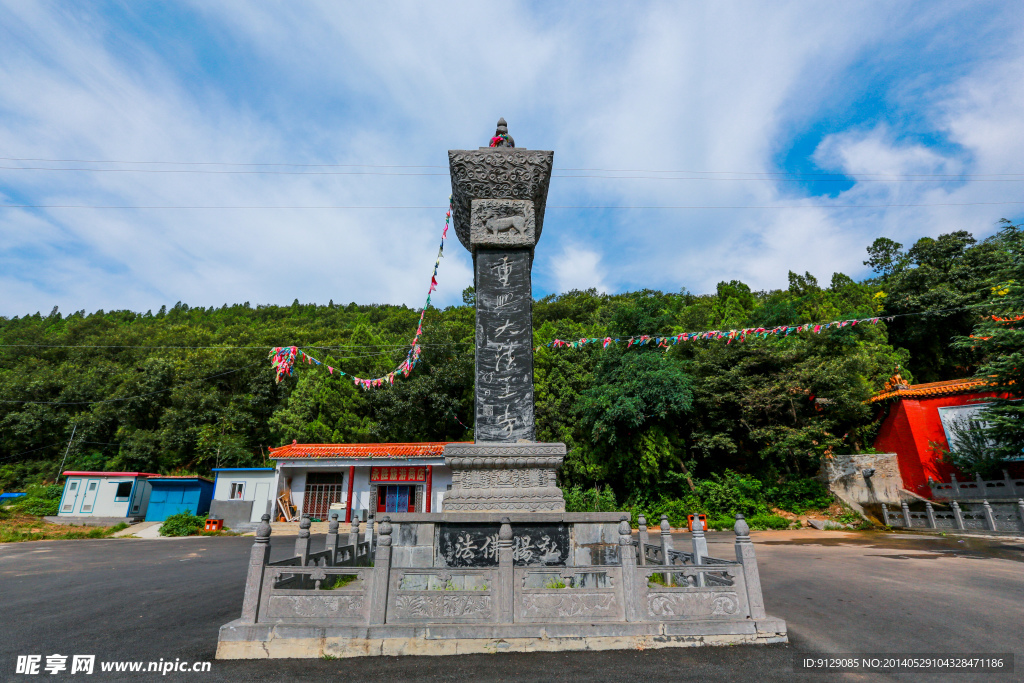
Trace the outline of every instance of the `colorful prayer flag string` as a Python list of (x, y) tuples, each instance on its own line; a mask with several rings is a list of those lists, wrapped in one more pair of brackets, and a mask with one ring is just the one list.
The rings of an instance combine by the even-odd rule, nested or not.
[[(868, 324), (873, 325), (883, 320), (892, 320), (895, 316), (845, 320), (826, 323), (812, 323), (793, 326), (784, 325), (771, 328), (764, 327), (724, 330), (714, 330), (699, 332), (687, 332), (666, 336), (637, 335), (626, 338), (584, 338), (574, 341), (555, 339), (544, 346), (552, 348), (568, 348), (579, 349), (591, 344), (600, 344), (605, 349), (611, 345), (626, 342), (626, 348), (645, 346), (652, 344), (662, 348), (667, 348), (680, 342), (699, 340), (727, 340), (727, 344), (731, 344), (734, 340), (745, 341), (747, 337), (764, 338), (775, 335), (787, 336), (792, 333), (807, 332), (817, 334), (832, 328), (842, 328), (859, 324)], [(543, 346), (537, 346), (534, 351), (539, 351)]]
[(295, 362), (303, 360), (312, 365), (324, 365), (332, 377), (336, 371), (339, 376), (349, 376), (356, 386), (366, 389), (375, 388), (393, 384), (397, 376), (408, 377), (421, 359), (422, 350), (418, 342), (423, 332), (423, 324), (426, 311), (430, 304), (431, 295), (437, 288), (437, 274), (452, 214), (452, 198), (450, 197), (437, 258), (436, 258), (425, 303), (418, 321), (414, 338), (410, 344), (410, 350), (406, 357), (396, 369), (383, 376), (369, 379), (349, 375), (340, 369), (325, 364), (296, 346), (274, 347), (270, 353), (272, 365), (276, 370), (276, 381), (280, 382), (283, 377), (295, 375)]

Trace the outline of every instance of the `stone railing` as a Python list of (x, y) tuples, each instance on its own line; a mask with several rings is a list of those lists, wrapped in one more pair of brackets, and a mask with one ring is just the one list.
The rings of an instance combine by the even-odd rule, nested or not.
[(1015, 507), (1003, 506), (994, 509), (988, 500), (982, 500), (980, 511), (964, 511), (955, 499), (950, 504), (950, 511), (935, 510), (931, 502), (925, 502), (925, 512), (911, 511), (907, 502), (902, 503), (901, 510), (891, 510), (885, 505), (881, 505), (885, 524), (891, 527), (914, 529), (978, 530), (1004, 532), (1024, 532), (1024, 499), (1019, 499)]
[(1004, 478), (1000, 480), (984, 480), (979, 476), (973, 481), (958, 481), (955, 475), (951, 475), (949, 483), (941, 483), (928, 480), (934, 500), (973, 500), (1018, 499), (1024, 496), (1024, 479), (1010, 477), (1008, 472), (1004, 471)]
[(501, 521), (497, 544), (497, 566), (481, 568), (392, 567), (392, 525), (389, 517), (382, 517), (370, 566), (369, 544), (358, 542), (358, 529), (349, 544), (339, 547), (336, 520), (324, 551), (309, 553), (308, 519), (303, 519), (294, 557), (270, 563), (270, 517), (265, 515), (251, 552), (241, 624), (285, 624), (327, 626), (435, 625), (636, 622), (666, 623), (693, 620), (732, 620), (748, 622), (766, 619), (756, 558), (744, 517), (738, 514), (735, 526), (735, 560), (709, 557), (703, 529), (694, 529), (692, 553), (673, 549), (667, 519), (662, 519), (660, 544), (649, 544), (645, 523), (636, 542), (626, 516), (618, 526), (619, 565), (516, 566), (513, 560), (513, 529), (508, 517)]

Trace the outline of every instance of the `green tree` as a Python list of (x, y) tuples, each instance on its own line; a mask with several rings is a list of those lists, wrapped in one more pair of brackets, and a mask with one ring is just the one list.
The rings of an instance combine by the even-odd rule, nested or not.
[(987, 443), (991, 444), (993, 455), (1000, 459), (1021, 457), (1024, 453), (1024, 355), (1024, 255), (1024, 226), (1004, 220), (996, 240), (1006, 251), (1008, 258), (993, 262), (988, 284), (991, 293), (990, 304), (978, 318), (972, 336), (959, 338), (956, 342), (957, 347), (979, 353), (983, 359), (977, 375), (991, 380), (991, 388), (1005, 396), (990, 401), (990, 405), (980, 412), (979, 418), (985, 423), (984, 436)]
[(666, 478), (668, 472), (682, 470), (679, 428), (692, 407), (691, 380), (680, 361), (662, 352), (609, 349), (598, 364), (592, 386), (581, 394), (580, 407), (582, 430), (586, 440), (580, 447), (579, 459), (585, 464), (582, 468), (590, 478), (604, 480), (631, 498), (645, 498), (658, 495), (655, 487)]
[[(887, 245), (884, 258), (869, 250), (869, 264), (875, 259), (880, 269), (878, 281), (884, 293), (884, 314), (899, 316), (888, 325), (892, 344), (909, 350), (908, 366), (919, 381), (928, 382), (966, 377), (975, 374), (979, 357), (970, 347), (950, 347), (954, 337), (969, 335), (977, 318), (977, 310), (969, 308), (991, 299), (991, 291), (987, 284), (991, 271), (1005, 266), (1009, 255), (998, 237), (978, 242), (968, 231), (957, 231), (934, 238), (921, 238), (906, 253), (895, 249), (896, 243)], [(932, 315), (916, 315), (926, 311), (933, 311)]]

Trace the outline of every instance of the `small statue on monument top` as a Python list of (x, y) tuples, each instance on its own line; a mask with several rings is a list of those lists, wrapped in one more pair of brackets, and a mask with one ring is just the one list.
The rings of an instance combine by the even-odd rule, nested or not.
[(507, 124), (503, 117), (498, 119), (495, 136), (491, 138), (489, 146), (493, 148), (498, 147), (505, 147), (514, 148), (515, 146), (514, 140), (508, 133), (508, 129)]

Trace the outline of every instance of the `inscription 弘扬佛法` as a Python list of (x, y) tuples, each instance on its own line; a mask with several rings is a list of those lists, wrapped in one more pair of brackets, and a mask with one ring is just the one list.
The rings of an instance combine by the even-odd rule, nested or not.
[[(487, 524), (445, 524), (440, 527), (438, 538), (438, 555), (448, 567), (489, 567), (498, 565), (498, 540), (499, 526)], [(513, 530), (513, 562), (515, 566), (563, 566), (569, 551), (569, 532), (566, 524), (531, 524), (527, 525), (516, 525)]]

